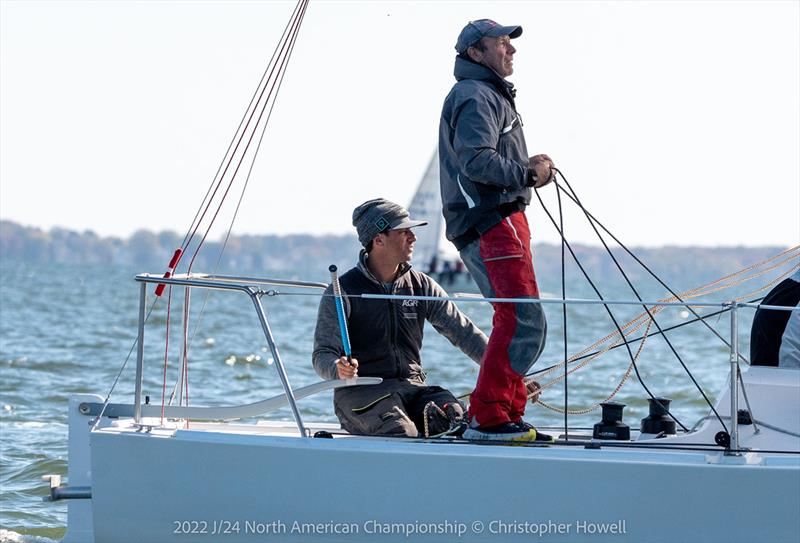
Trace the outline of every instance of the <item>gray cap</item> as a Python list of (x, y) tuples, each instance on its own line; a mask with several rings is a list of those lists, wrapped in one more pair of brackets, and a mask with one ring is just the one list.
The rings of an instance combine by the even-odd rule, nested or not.
[(399, 205), (382, 198), (367, 201), (355, 208), (352, 219), (352, 223), (356, 228), (359, 241), (366, 248), (376, 235), (383, 232), (420, 226), (427, 225), (427, 221), (410, 220), (408, 211)]
[(507, 35), (512, 39), (519, 37), (522, 33), (522, 26), (503, 26), (489, 19), (479, 19), (481, 20), (471, 21), (464, 27), (459, 35), (455, 48), (458, 54), (463, 53), (471, 46), (484, 37), (497, 37)]

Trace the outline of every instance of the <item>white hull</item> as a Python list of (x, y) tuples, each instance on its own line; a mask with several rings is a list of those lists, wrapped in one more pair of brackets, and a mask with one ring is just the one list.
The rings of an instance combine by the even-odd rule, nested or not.
[[(103, 420), (100, 428), (89, 435), (86, 417), (77, 410), (78, 403), (98, 397), (75, 398), (71, 403), (70, 485), (90, 484), (92, 499), (70, 501), (69, 542), (94, 540), (108, 543), (140, 541), (555, 541), (620, 541), (795, 542), (800, 540), (800, 413), (800, 372), (773, 368), (751, 368), (743, 374), (754, 417), (784, 431), (763, 427), (756, 435), (751, 424), (739, 426), (742, 448), (795, 451), (791, 454), (759, 453), (729, 456), (711, 447), (701, 450), (567, 446), (519, 447), (344, 436), (328, 439), (299, 438), (294, 424), (275, 422), (253, 425), (218, 423), (191, 423), (191, 429), (157, 428), (141, 431), (128, 419)], [(658, 440), (659, 444), (712, 444), (719, 423), (709, 418), (695, 433)], [(716, 406), (723, 418), (729, 413), (729, 398), (723, 394)], [(82, 463), (92, 465), (90, 474), (78, 472)], [(309, 425), (314, 430), (333, 425)]]

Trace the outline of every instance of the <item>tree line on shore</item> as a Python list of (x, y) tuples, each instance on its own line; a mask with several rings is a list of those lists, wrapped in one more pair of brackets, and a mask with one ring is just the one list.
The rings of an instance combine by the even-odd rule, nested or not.
[[(171, 231), (153, 232), (145, 229), (139, 230), (127, 238), (101, 237), (91, 231), (79, 232), (62, 228), (53, 228), (48, 231), (3, 220), (0, 224), (0, 258), (6, 261), (33, 264), (97, 264), (128, 265), (157, 270), (166, 267), (175, 250), (183, 244), (183, 236)], [(304, 268), (312, 261), (326, 261), (341, 255), (351, 255), (358, 251), (358, 240), (352, 235), (334, 235), (316, 236), (299, 234), (295, 235), (232, 235), (228, 241), (221, 266), (228, 269), (257, 270), (261, 269), (280, 270)], [(194, 268), (207, 270), (216, 265), (223, 240), (206, 240), (203, 250), (199, 252)], [(190, 256), (198, 238), (186, 252)]]
[[(79, 232), (62, 228), (53, 228), (48, 231), (3, 220), (0, 224), (0, 260), (6, 263), (47, 264), (84, 264), (129, 265), (143, 271), (158, 272), (164, 270), (175, 249), (181, 245), (184, 238), (175, 232), (139, 230), (128, 238), (102, 237), (91, 231)], [(268, 271), (302, 271), (311, 279), (319, 280), (326, 276), (328, 265), (335, 264), (345, 271), (354, 263), (360, 247), (355, 235), (322, 235), (295, 234), (291, 235), (231, 235), (222, 258), (217, 267), (222, 240), (207, 240), (194, 265), (194, 270), (207, 271), (217, 269), (221, 273), (250, 273)], [(786, 247), (684, 247), (668, 246), (656, 248), (633, 248), (632, 252), (660, 276), (694, 285), (731, 273), (783, 251)], [(542, 243), (533, 245), (535, 265), (540, 282), (551, 288), (560, 281), (561, 245)], [(619, 275), (615, 264), (602, 247), (574, 245), (573, 249), (584, 268), (591, 271), (592, 278), (603, 280)], [(640, 279), (648, 273), (620, 248), (614, 248), (614, 254), (632, 280)], [(570, 279), (580, 278), (582, 274), (567, 251), (567, 274)], [(425, 265), (416, 264), (425, 271)]]

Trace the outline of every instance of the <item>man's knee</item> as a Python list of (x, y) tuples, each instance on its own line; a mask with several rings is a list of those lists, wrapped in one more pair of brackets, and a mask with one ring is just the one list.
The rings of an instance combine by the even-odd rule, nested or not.
[(401, 408), (395, 405), (391, 407), (388, 411), (381, 413), (379, 417), (380, 422), (374, 430), (373, 435), (381, 435), (415, 437), (420, 435), (415, 424)]
[(336, 413), (343, 428), (352, 434), (365, 435), (383, 435), (417, 437), (418, 433), (416, 426), (401, 407), (387, 398), (368, 408), (369, 409), (349, 408), (343, 402), (336, 406)]
[(524, 375), (536, 361), (543, 351), (546, 339), (547, 325), (544, 312), (540, 304), (525, 303), (527, 304), (516, 304), (517, 327), (509, 347), (509, 356), (512, 368), (517, 374)]

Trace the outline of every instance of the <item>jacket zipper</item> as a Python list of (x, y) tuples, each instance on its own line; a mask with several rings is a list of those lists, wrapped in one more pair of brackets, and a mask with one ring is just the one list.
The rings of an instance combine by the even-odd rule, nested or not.
[[(395, 309), (393, 305), (393, 300), (387, 300), (390, 323), (390, 332), (392, 347), (392, 352), (394, 356), (394, 360), (396, 371), (397, 378), (402, 378), (400, 363), (400, 356), (397, 347), (397, 331)], [(394, 294), (394, 283), (392, 283), (393, 287), (391, 291), (387, 291), (385, 287), (381, 286), (385, 293), (390, 294)]]

